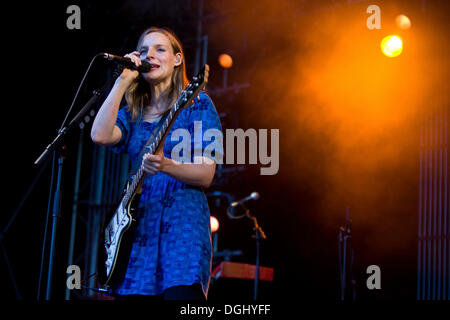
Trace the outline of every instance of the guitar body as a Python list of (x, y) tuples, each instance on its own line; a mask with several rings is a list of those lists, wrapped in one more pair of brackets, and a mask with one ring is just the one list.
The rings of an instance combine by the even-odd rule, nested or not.
[(137, 211), (140, 195), (136, 194), (126, 206), (121, 202), (108, 221), (109, 222), (100, 238), (100, 246), (98, 261), (98, 279), (101, 285), (110, 287), (119, 284), (125, 273), (135, 234), (135, 230), (137, 223), (134, 215)]

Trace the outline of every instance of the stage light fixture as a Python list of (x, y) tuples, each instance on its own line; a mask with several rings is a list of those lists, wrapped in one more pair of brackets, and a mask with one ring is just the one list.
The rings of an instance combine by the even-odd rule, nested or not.
[(402, 53), (403, 49), (403, 45), (402, 40), (399, 36), (395, 35), (390, 35), (385, 37), (384, 37), (381, 42), (381, 49), (383, 53), (384, 54), (389, 57), (396, 57), (400, 55)]
[(224, 53), (220, 55), (218, 59), (220, 66), (226, 69), (230, 68), (232, 66), (233, 62), (233, 60), (231, 56), (225, 53)]
[(211, 231), (212, 233), (216, 232), (219, 228), (219, 222), (216, 217), (212, 216), (210, 216)]
[(403, 14), (401, 14), (396, 17), (396, 23), (399, 28), (403, 30), (409, 29), (411, 26), (411, 22), (409, 18), (405, 15)]

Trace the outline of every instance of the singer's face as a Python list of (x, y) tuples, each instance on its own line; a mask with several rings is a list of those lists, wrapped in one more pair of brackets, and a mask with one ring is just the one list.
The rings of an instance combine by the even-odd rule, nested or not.
[(151, 84), (156, 84), (160, 82), (171, 78), (175, 66), (180, 65), (181, 63), (181, 54), (175, 54), (169, 39), (164, 34), (157, 32), (148, 33), (144, 38), (140, 50), (140, 59), (148, 61), (152, 65), (152, 69), (148, 72), (142, 74), (145, 80)]

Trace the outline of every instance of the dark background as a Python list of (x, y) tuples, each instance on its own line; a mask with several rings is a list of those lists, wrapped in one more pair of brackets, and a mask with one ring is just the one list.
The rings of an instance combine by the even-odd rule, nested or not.
[[(261, 195), (260, 200), (248, 203), (268, 237), (262, 244), (261, 264), (275, 268), (275, 281), (271, 284), (263, 284), (262, 295), (268, 298), (294, 298), (334, 301), (339, 300), (338, 229), (345, 224), (346, 207), (350, 207), (355, 258), (354, 265), (357, 300), (414, 300), (416, 295), (419, 134), (420, 106), (413, 106), (414, 113), (376, 136), (371, 135), (344, 148), (333, 133), (345, 124), (328, 115), (330, 105), (313, 100), (306, 90), (294, 95), (292, 78), (296, 70), (315, 73), (308, 61), (317, 54), (325, 59), (334, 46), (325, 44), (346, 28), (321, 29), (320, 19), (329, 19), (338, 25), (352, 19), (358, 22), (377, 51), (380, 32), (367, 30), (365, 9), (372, 2), (362, 1), (349, 4), (345, 1), (248, 1), (204, 2), (203, 34), (208, 34), (208, 62), (211, 68), (208, 89), (219, 113), (226, 114), (222, 119), (224, 128), (280, 129), (280, 166), (278, 174), (271, 176), (259, 175), (259, 165), (247, 165), (245, 171), (217, 182), (209, 189), (230, 192), (240, 199), (257, 190)], [(3, 91), (3, 212), (0, 216), (0, 227), (5, 226), (39, 170), (32, 163), (56, 135), (89, 63), (95, 53), (106, 52), (121, 55), (133, 51), (141, 31), (152, 25), (167, 26), (174, 30), (184, 44), (188, 66), (188, 78), (193, 77), (198, 1), (61, 1), (57, 3), (14, 3), (3, 13), (3, 77), (8, 85)], [(10, 299), (34, 300), (36, 296), (51, 170), (49, 165), (5, 236), (3, 243), (12, 268), (9, 272), (2, 256), (0, 267), (1, 295)], [(411, 32), (437, 34), (427, 45), (428, 59), (436, 61), (447, 56), (448, 50), (444, 44), (448, 6), (447, 1), (376, 1), (382, 9), (382, 19), (407, 11), (415, 28)], [(63, 299), (78, 132), (77, 128), (66, 137), (68, 151), (63, 180), (63, 205), (55, 268), (53, 299)], [(242, 250), (244, 255), (233, 260), (254, 264), (255, 252), (250, 220), (228, 220), (223, 208), (216, 209), (211, 202), (211, 211), (220, 220), (219, 249)], [(93, 66), (74, 109), (78, 110), (107, 79), (112, 67), (99, 61)], [(216, 59), (223, 51), (231, 54), (235, 62), (228, 74), (228, 84), (248, 83), (250, 87), (225, 94), (214, 94), (222, 84), (222, 70)], [(381, 266), (381, 290), (366, 289), (366, 268), (373, 264)], [(75, 3), (81, 7), (81, 30), (68, 30), (66, 7)], [(362, 120), (347, 128), (349, 137), (366, 126)], [(322, 39), (320, 43), (305, 41), (318, 30)], [(85, 156), (89, 160), (90, 140), (85, 136)], [(228, 297), (239, 291), (235, 287), (219, 294)], [(12, 285), (10, 271), (14, 274), (18, 291)], [(383, 153), (386, 146), (397, 151), (393, 154)], [(85, 167), (82, 176), (85, 180), (91, 168)], [(251, 298), (251, 284), (246, 283), (247, 290)], [(294, 83), (300, 88), (305, 83)], [(79, 243), (85, 241), (80, 234)]]

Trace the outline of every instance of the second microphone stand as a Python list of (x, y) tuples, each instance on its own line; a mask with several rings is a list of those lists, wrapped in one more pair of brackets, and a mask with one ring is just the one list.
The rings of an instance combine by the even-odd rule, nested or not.
[[(353, 274), (353, 266), (354, 254), (352, 246), (352, 242), (351, 225), (352, 221), (350, 217), (350, 208), (346, 208), (346, 225), (339, 228), (338, 237), (338, 245), (340, 280), (340, 300), (343, 301), (349, 296), (354, 301), (356, 298), (356, 292), (355, 287), (356, 283)], [(350, 291), (347, 288), (347, 283), (351, 284)], [(347, 275), (351, 276), (350, 277), (350, 282), (348, 280)], [(348, 259), (350, 263), (346, 260)]]
[(256, 301), (257, 299), (258, 294), (258, 290), (260, 267), (260, 241), (261, 239), (265, 239), (267, 238), (264, 232), (260, 226), (259, 225), (256, 217), (251, 214), (249, 209), (245, 207), (243, 203), (239, 204), (245, 211), (245, 216), (252, 220), (254, 225), (253, 227), (253, 231), (255, 232), (254, 236), (256, 243), (256, 255), (255, 270), (254, 289), (254, 293), (253, 300)]

